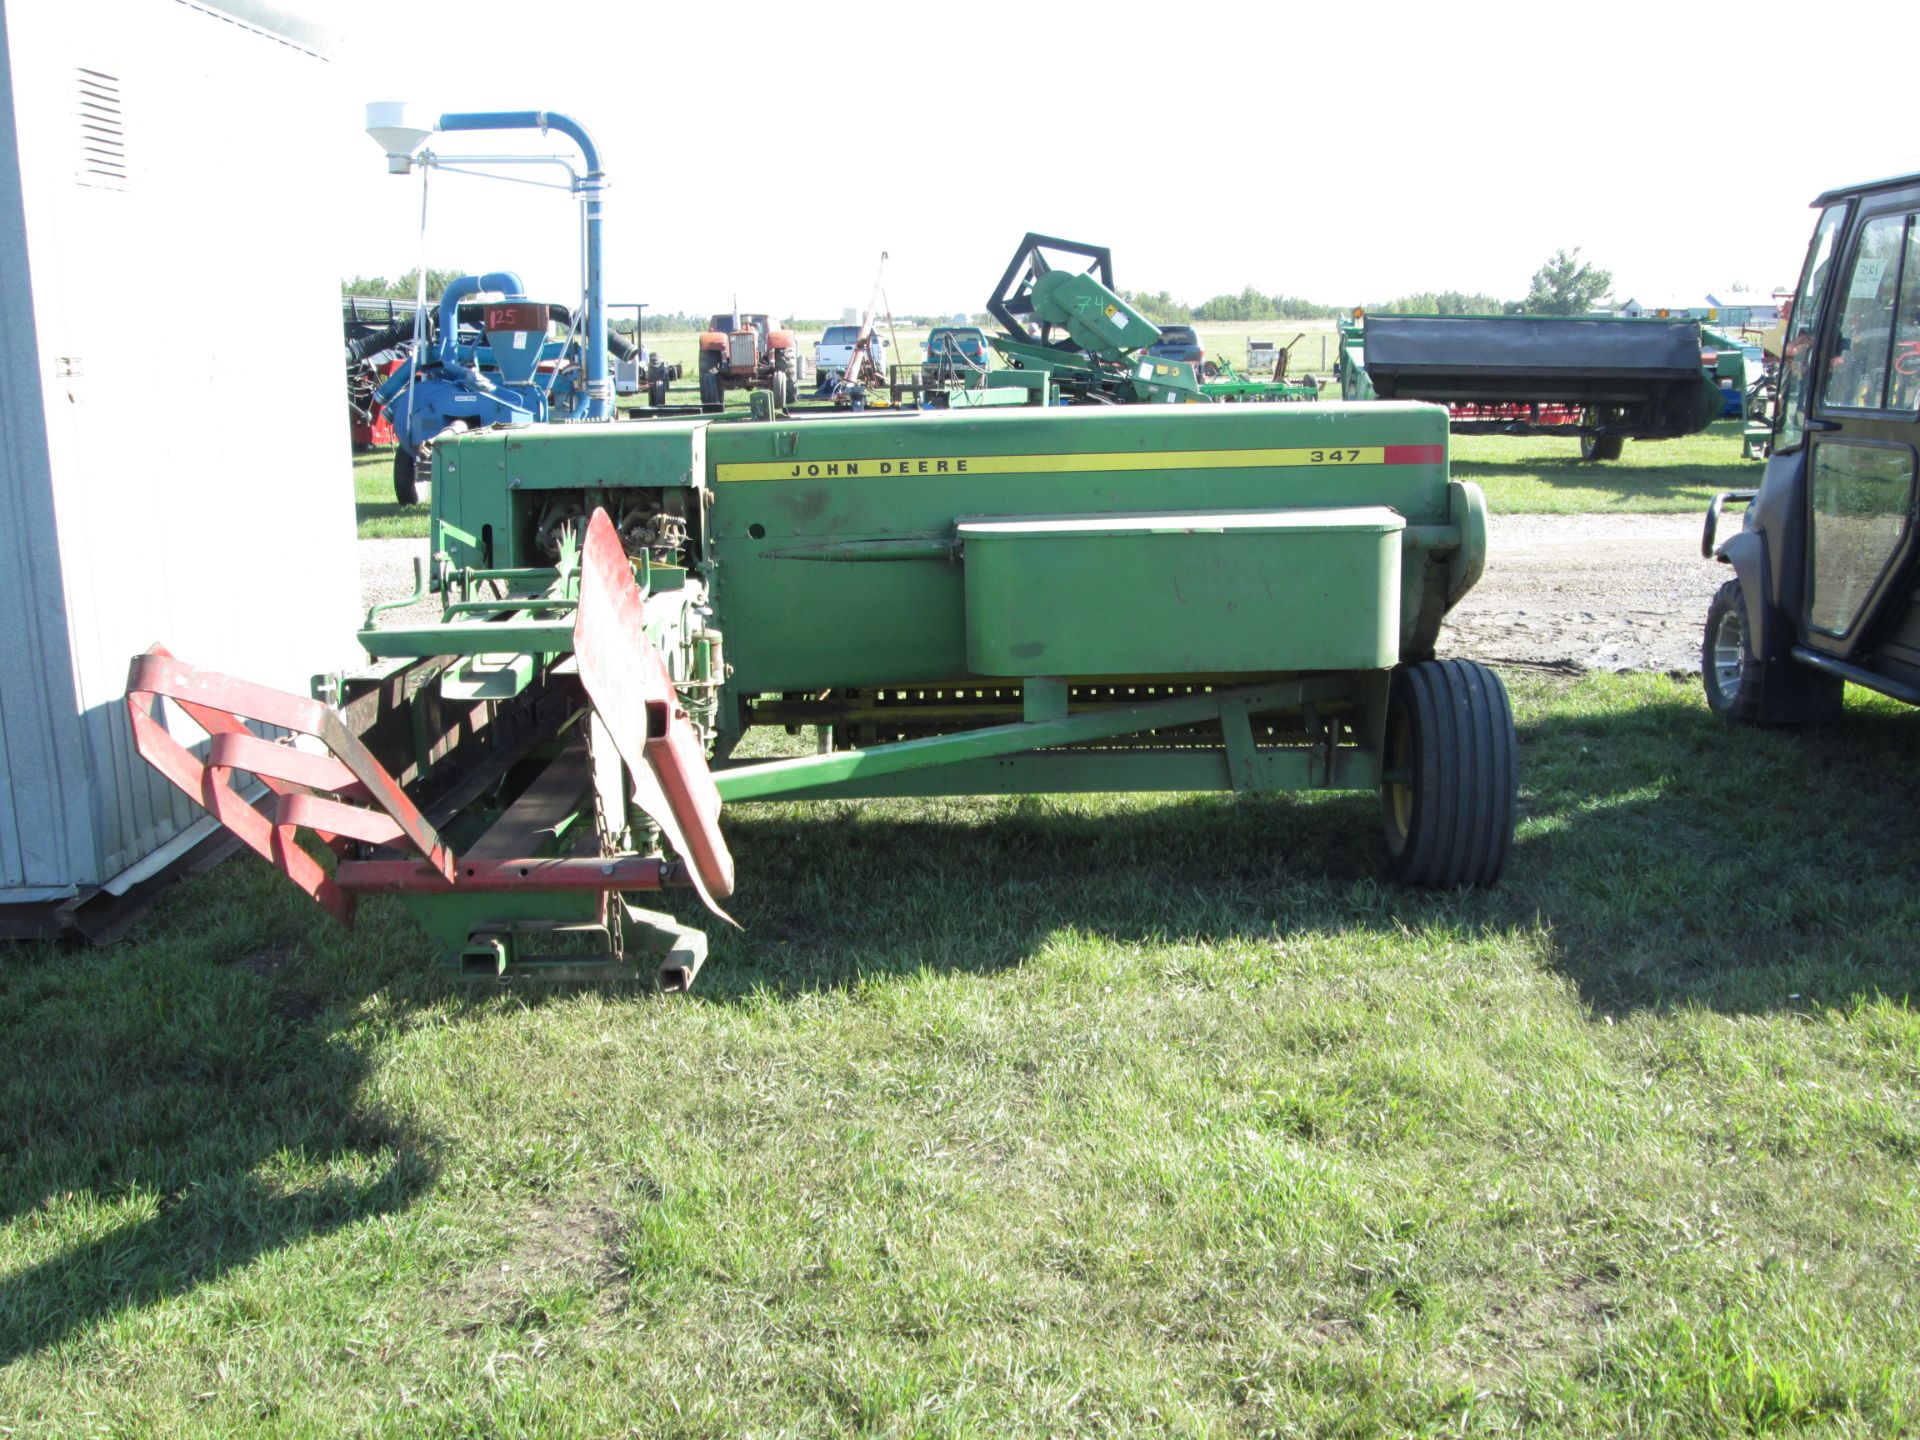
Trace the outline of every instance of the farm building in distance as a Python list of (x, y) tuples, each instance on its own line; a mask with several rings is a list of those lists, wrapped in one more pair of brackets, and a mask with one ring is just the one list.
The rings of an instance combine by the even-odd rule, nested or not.
[(1780, 317), (1780, 299), (1769, 293), (1728, 291), (1708, 294), (1691, 299), (1664, 298), (1644, 301), (1632, 297), (1614, 306), (1610, 313), (1631, 318), (1668, 315), (1678, 318), (1699, 320), (1734, 327), (1767, 328), (1777, 323)]

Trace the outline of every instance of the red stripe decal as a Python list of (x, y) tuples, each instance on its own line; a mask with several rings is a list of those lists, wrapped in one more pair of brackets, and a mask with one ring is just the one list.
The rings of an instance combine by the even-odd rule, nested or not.
[(1446, 456), (1446, 447), (1442, 444), (1425, 445), (1391, 445), (1384, 447), (1384, 463), (1388, 465), (1436, 464), (1444, 463)]

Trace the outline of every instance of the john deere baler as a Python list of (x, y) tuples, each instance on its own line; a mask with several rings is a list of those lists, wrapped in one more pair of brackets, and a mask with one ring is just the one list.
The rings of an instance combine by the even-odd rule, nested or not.
[[(368, 891), (403, 896), (453, 965), (471, 973), (616, 971), (644, 955), (667, 984), (689, 983), (706, 950), (703, 936), (632, 902), (650, 889), (692, 884), (716, 911), (734, 884), (721, 807), (764, 799), (1096, 791), (1378, 790), (1392, 869), (1407, 882), (1444, 886), (1492, 883), (1509, 853), (1515, 806), (1514, 731), (1502, 686), (1484, 666), (1432, 659), (1442, 615), (1475, 583), (1485, 559), (1484, 509), (1477, 487), (1447, 477), (1445, 410), (1416, 403), (1352, 406), (1034, 409), (524, 429), (445, 439), (433, 455), (432, 584), (444, 607), (438, 624), (364, 630), (369, 670), (332, 679), (316, 701), (273, 696), (154, 653), (137, 659), (129, 689), (136, 728), (171, 774), (344, 919)], [(190, 752), (143, 720), (157, 694), (187, 700), (227, 755)], [(756, 725), (818, 734), (814, 753), (738, 762), (739, 741)], [(279, 793), (250, 821), (223, 782), (235, 767), (263, 776)], [(236, 716), (317, 736), (305, 749), (247, 744)], [(295, 842), (315, 832), (339, 856), (329, 873)]]

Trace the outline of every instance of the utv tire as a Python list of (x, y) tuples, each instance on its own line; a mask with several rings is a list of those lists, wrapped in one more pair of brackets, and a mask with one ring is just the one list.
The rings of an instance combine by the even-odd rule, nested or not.
[(1724, 720), (1747, 723), (1757, 722), (1762, 684), (1759, 661), (1753, 656), (1744, 600), (1738, 580), (1728, 580), (1718, 589), (1709, 605), (1703, 639), (1701, 665), (1704, 693), (1710, 711)]
[(1844, 707), (1844, 684), (1838, 677), (1824, 674), (1789, 659), (1762, 660), (1752, 652), (1753, 633), (1740, 582), (1736, 579), (1724, 582), (1709, 605), (1702, 646), (1701, 672), (1708, 709), (1725, 721), (1749, 724), (1810, 725), (1830, 723), (1838, 719)]
[(418, 504), (417, 466), (414, 455), (403, 447), (396, 447), (393, 463), (393, 481), (395, 497), (398, 503), (405, 505)]
[(1438, 888), (1492, 885), (1502, 874), (1511, 846), (1517, 813), (1517, 737), (1504, 685), (1495, 671), (1472, 661), (1438, 660), (1403, 666), (1393, 676), (1388, 707), (1381, 796), (1389, 853), (1396, 876), (1404, 882)]

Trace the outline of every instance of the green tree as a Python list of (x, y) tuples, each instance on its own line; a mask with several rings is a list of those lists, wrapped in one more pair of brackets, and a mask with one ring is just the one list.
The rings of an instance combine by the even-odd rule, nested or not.
[(1193, 311), (1185, 302), (1174, 299), (1165, 289), (1153, 293), (1130, 291), (1121, 291), (1122, 298), (1156, 324), (1167, 323), (1184, 323), (1193, 319)]
[[(410, 299), (416, 296), (420, 272), (417, 267), (396, 279), (390, 280), (383, 276), (353, 276), (342, 281), (342, 291), (344, 295), (380, 298)], [(429, 302), (437, 301), (452, 281), (468, 272), (458, 268), (444, 269), (429, 267), (426, 272), (426, 294)]]
[(1590, 311), (1611, 289), (1612, 273), (1581, 262), (1579, 246), (1570, 251), (1559, 250), (1533, 275), (1527, 296), (1520, 306), (1522, 313), (1554, 315), (1576, 315)]

